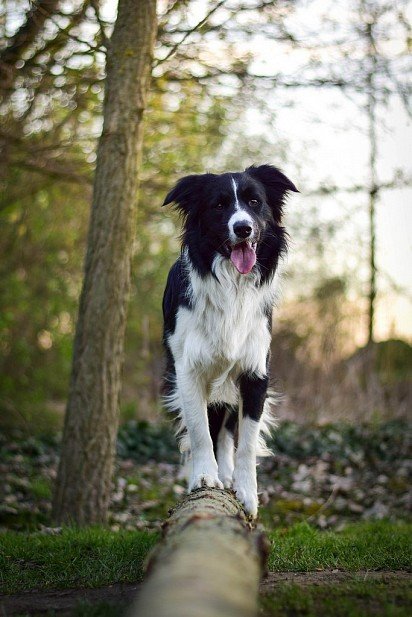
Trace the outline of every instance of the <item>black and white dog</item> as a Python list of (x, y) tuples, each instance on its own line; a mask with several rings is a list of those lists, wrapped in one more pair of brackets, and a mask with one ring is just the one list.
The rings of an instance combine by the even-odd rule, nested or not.
[(165, 405), (178, 416), (180, 447), (190, 461), (189, 491), (203, 486), (233, 488), (237, 497), (250, 515), (256, 516), (258, 505), (256, 473), (256, 456), (268, 453), (264, 439), (270, 423), (268, 381), (272, 310), (276, 294), (278, 261), (286, 247), (285, 230), (281, 225), (282, 211), (286, 193), (297, 190), (292, 182), (274, 166), (264, 165), (257, 167), (253, 166), (240, 173), (190, 175), (181, 179), (166, 197), (163, 205), (174, 203), (183, 216), (184, 224), (181, 255), (170, 270), (163, 300), (164, 337), (167, 359), (165, 382)]

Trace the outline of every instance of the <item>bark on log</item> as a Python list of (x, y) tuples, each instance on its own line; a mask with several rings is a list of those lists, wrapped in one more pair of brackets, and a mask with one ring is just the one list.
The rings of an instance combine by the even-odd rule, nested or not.
[(224, 490), (202, 488), (190, 494), (172, 511), (164, 526), (164, 537), (148, 563), (148, 576), (128, 617), (251, 617), (257, 614), (257, 599), (259, 582), (267, 554), (266, 537), (254, 531), (241, 506), (232, 493)]

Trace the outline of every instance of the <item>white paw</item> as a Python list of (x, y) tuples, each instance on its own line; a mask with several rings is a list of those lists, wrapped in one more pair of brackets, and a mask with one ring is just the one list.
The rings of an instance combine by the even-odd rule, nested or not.
[(258, 510), (257, 482), (255, 473), (252, 473), (235, 471), (233, 487), (237, 498), (244, 507), (245, 511), (254, 518), (257, 516)]
[(239, 501), (243, 506), (246, 512), (253, 518), (257, 518), (258, 508), (258, 499), (257, 492), (251, 491), (246, 489), (242, 487), (237, 487), (235, 483), (234, 488), (236, 496)]
[(233, 485), (233, 479), (231, 474), (222, 474), (219, 470), (219, 478), (224, 488), (229, 489), (231, 489)]
[(223, 428), (219, 434), (217, 451), (218, 473), (219, 477), (225, 488), (232, 488), (233, 484), (234, 460), (234, 444), (233, 435), (227, 429)]
[(224, 489), (223, 484), (215, 474), (210, 474), (203, 472), (205, 473), (197, 473), (192, 476), (189, 483), (189, 492), (202, 487), (215, 488)]
[(220, 480), (225, 488), (232, 488), (233, 484), (233, 470), (234, 472), (233, 458), (227, 457), (220, 457), (218, 461), (218, 475)]

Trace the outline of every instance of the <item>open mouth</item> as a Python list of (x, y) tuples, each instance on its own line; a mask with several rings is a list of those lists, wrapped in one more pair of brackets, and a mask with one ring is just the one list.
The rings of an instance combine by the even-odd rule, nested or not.
[(256, 262), (256, 252), (257, 242), (254, 242), (247, 240), (234, 244), (228, 244), (227, 247), (230, 252), (230, 259), (233, 264), (240, 274), (248, 274), (252, 269)]

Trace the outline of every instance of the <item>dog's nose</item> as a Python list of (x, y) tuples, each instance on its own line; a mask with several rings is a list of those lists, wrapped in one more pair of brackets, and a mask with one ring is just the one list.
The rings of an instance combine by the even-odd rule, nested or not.
[(248, 222), (244, 221), (241, 221), (237, 223), (236, 222), (233, 228), (235, 235), (240, 238), (247, 238), (251, 235), (252, 231), (252, 227), (251, 226)]

